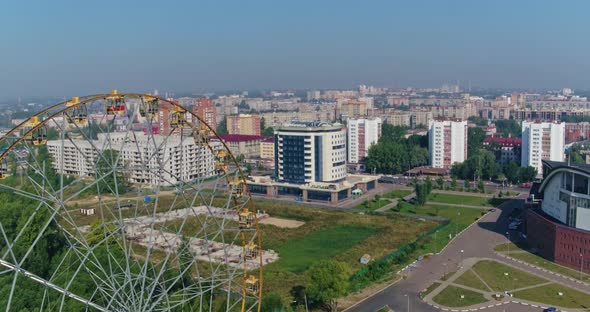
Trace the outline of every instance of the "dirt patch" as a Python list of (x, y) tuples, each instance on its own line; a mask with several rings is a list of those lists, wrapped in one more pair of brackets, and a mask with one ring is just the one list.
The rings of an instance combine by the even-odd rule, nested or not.
[(260, 225), (261, 224), (267, 224), (272, 225), (283, 228), (297, 228), (305, 224), (305, 222), (295, 220), (278, 218), (274, 217), (266, 217), (268, 218), (263, 218), (259, 220)]

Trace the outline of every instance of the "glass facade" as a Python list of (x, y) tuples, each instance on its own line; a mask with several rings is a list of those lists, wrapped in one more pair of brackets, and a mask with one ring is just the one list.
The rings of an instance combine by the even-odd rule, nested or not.
[(282, 181), (299, 184), (305, 183), (305, 144), (303, 136), (282, 136), (282, 141), (283, 147), (281, 152), (278, 157), (280, 162), (282, 158), (283, 166)]

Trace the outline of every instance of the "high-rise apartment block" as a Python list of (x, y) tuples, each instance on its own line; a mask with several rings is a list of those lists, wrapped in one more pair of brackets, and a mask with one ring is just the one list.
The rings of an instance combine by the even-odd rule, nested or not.
[(430, 165), (434, 168), (440, 168), (449, 169), (455, 163), (461, 163), (467, 159), (467, 121), (459, 119), (445, 118), (436, 118), (429, 121), (428, 133), (429, 141)]
[(278, 182), (283, 182), (300, 184), (318, 182), (336, 182), (345, 179), (347, 175), (346, 166), (346, 129), (340, 124), (331, 125), (326, 123), (316, 122), (294, 122), (294, 123), (281, 127), (275, 132), (275, 144), (276, 148), (275, 159), (275, 174)]
[(380, 118), (374, 118), (370, 119), (350, 119), (347, 121), (348, 139), (348, 163), (360, 163), (364, 157), (368, 156), (368, 151), (371, 145), (376, 144), (381, 136), (381, 128), (382, 122)]
[(211, 99), (205, 97), (201, 97), (194, 100), (193, 113), (198, 116), (213, 129), (217, 129), (217, 117), (216, 119), (217, 114), (215, 105)]
[(226, 117), (228, 134), (256, 135), (259, 136), (261, 135), (260, 123), (261, 125), (261, 119), (260, 115), (244, 114), (240, 114), (236, 115), (231, 115)]
[(542, 175), (542, 160), (559, 161), (564, 161), (565, 131), (565, 123), (559, 122), (523, 121), (522, 126), (522, 143), (521, 166), (531, 166), (537, 169), (538, 174)]

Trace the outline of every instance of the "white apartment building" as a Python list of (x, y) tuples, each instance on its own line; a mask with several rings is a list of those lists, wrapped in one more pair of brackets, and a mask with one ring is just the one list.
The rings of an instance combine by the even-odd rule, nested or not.
[(381, 119), (377, 117), (378, 118), (366, 119), (348, 119), (347, 123), (348, 141), (348, 163), (360, 163), (364, 157), (368, 156), (368, 151), (371, 145), (376, 144), (381, 136), (381, 127), (382, 123)]
[(331, 125), (323, 122), (295, 122), (279, 128), (275, 133), (275, 144), (277, 144), (277, 152), (275, 156), (275, 174), (279, 182), (300, 184), (316, 182), (334, 182), (343, 180), (347, 177), (346, 164), (346, 129), (340, 124)]
[(467, 159), (467, 121), (459, 119), (445, 118), (436, 118), (429, 121), (428, 128), (430, 165), (434, 168), (440, 168), (449, 169), (455, 163), (461, 163)]
[[(196, 179), (210, 177), (215, 175), (215, 159), (209, 149), (196, 144), (191, 138), (176, 136), (146, 135), (142, 132), (135, 133), (102, 133), (98, 135), (98, 139), (90, 141), (82, 140), (63, 141), (63, 149), (61, 140), (52, 140), (47, 142), (47, 148), (53, 160), (53, 166), (58, 172), (74, 176), (94, 176), (100, 153), (109, 149), (119, 152), (121, 171), (129, 182), (151, 185), (171, 185)], [(211, 142), (214, 150), (222, 147), (219, 142)]]
[(523, 121), (522, 126), (522, 141), (521, 164), (522, 167), (531, 166), (536, 168), (539, 176), (542, 176), (542, 160), (559, 161), (564, 161), (565, 133), (565, 123), (557, 122)]

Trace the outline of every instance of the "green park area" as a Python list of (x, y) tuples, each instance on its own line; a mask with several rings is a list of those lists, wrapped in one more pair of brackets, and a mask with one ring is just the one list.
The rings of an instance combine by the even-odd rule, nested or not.
[(449, 307), (463, 307), (483, 303), (487, 301), (481, 293), (476, 292), (468, 290), (463, 288), (452, 286), (448, 286), (432, 299), (437, 303)]
[(386, 193), (382, 196), (385, 198), (396, 198), (400, 199), (404, 197), (413, 193), (413, 190), (400, 189), (396, 189)]
[(523, 261), (530, 264), (565, 276), (583, 281), (590, 284), (590, 274), (583, 273), (581, 274), (579, 270), (575, 270), (555, 263), (542, 257), (539, 255), (532, 253), (527, 250), (528, 246), (522, 245), (516, 245), (513, 243), (499, 244), (495, 248), (496, 251), (501, 252), (512, 258)]
[[(294, 290), (305, 285), (306, 277), (310, 268), (322, 261), (333, 260), (342, 262), (349, 266), (352, 274), (368, 267), (359, 263), (360, 258), (366, 254), (377, 260), (412, 242), (421, 235), (436, 227), (438, 223), (430, 221), (423, 221), (396, 215), (373, 215), (314, 208), (299, 204), (257, 200), (257, 207), (275, 217), (305, 222), (298, 228), (289, 228), (266, 224), (260, 225), (265, 250), (276, 250), (279, 254), (279, 260), (264, 267), (264, 291), (277, 293), (284, 297), (292, 296)], [(371, 280), (386, 278), (398, 268), (406, 264), (401, 262), (387, 266), (387, 274), (371, 276)], [(412, 255), (404, 260), (410, 262), (416, 258)]]
[[(502, 294), (506, 291), (510, 292), (515, 299), (521, 299), (545, 305), (576, 309), (588, 309), (590, 305), (590, 295), (569, 287), (554, 283), (540, 277), (492, 260), (483, 260), (476, 263), (468, 270), (454, 279), (453, 284), (448, 286), (432, 298), (435, 303), (449, 307), (464, 307), (487, 302), (483, 295), (487, 294), (489, 299), (494, 294)], [(434, 283), (429, 292), (434, 291), (437, 287)]]
[(475, 206), (493, 207), (498, 205), (505, 201), (505, 200), (495, 198), (491, 198), (482, 196), (477, 196), (461, 195), (442, 193), (436, 193), (434, 192), (429, 195), (428, 200), (429, 201), (440, 203), (457, 204)]
[(388, 200), (379, 198), (372, 198), (374, 199), (369, 199), (364, 201), (358, 205), (354, 207), (355, 209), (368, 210), (375, 210), (384, 207), (389, 204), (392, 203)]
[(437, 252), (446, 246), (450, 239), (477, 220), (485, 212), (479, 209), (427, 204), (422, 206), (411, 204), (404, 202), (400, 202), (398, 206), (393, 211), (405, 214), (429, 217), (439, 217), (443, 220), (448, 220), (448, 224), (440, 229), (433, 235), (426, 239), (425, 248), (427, 252)]

